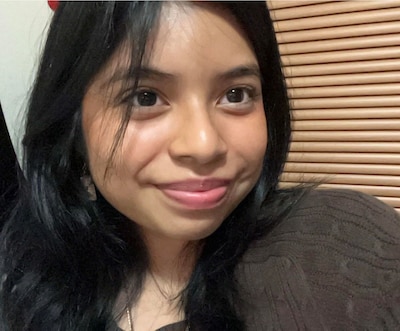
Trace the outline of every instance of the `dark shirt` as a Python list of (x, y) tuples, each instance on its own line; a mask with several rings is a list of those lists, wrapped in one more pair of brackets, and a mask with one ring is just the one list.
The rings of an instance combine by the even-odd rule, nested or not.
[[(239, 286), (239, 292), (245, 304), (237, 305), (249, 331), (284, 330), (400, 330), (400, 216), (396, 211), (372, 197), (361, 193), (343, 190), (315, 190), (306, 195), (291, 213), (267, 235), (251, 245), (238, 266), (236, 274)], [(184, 331), (186, 324), (182, 322), (163, 327), (157, 331)]]

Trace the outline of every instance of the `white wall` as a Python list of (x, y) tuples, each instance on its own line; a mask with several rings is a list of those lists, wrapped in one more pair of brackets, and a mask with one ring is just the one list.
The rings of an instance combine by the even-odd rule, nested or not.
[(0, 99), (12, 140), (15, 147), (20, 151), (19, 145), (22, 133), (23, 114), (26, 104), (28, 92), (32, 83), (36, 69), (41, 48), (44, 43), (47, 28), (51, 18), (52, 12), (49, 7), (46, 0), (25, 1), (7, 0), (9, 1), (0, 0)]

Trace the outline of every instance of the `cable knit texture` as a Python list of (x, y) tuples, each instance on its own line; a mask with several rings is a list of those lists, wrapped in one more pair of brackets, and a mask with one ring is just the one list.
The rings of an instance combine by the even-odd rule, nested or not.
[(246, 254), (238, 269), (238, 278), (241, 292), (247, 305), (242, 309), (249, 330), (400, 330), (400, 217), (394, 210), (372, 197), (356, 192), (341, 190), (334, 191), (316, 190), (306, 196), (289, 216), (264, 238), (253, 244)]
[[(238, 266), (236, 275), (241, 298), (238, 302), (238, 309), (241, 313), (249, 331), (284, 330), (400, 330), (400, 217), (393, 209), (372, 197), (358, 192), (343, 190), (314, 190), (307, 194), (290, 214), (266, 236), (251, 245)], [(184, 323), (177, 323), (159, 329), (159, 331), (176, 331), (185, 329)]]

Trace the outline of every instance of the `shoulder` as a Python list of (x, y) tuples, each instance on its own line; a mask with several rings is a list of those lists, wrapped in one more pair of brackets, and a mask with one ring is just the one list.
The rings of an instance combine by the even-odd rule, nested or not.
[(330, 256), (339, 258), (363, 258), (370, 259), (375, 261), (385, 257), (395, 257), (400, 258), (400, 216), (395, 210), (374, 197), (358, 192), (346, 190), (315, 190), (307, 194), (287, 218), (282, 222), (281, 227), (276, 229), (276, 236), (282, 235), (286, 236), (290, 233), (305, 246), (301, 249), (308, 252), (315, 250), (321, 254), (325, 252)]
[(400, 309), (396, 307), (400, 301), (400, 217), (396, 211), (375, 198), (362, 193), (344, 190), (313, 190), (306, 194), (286, 218), (279, 223), (274, 229), (250, 247), (238, 269), (238, 278), (248, 298), (256, 297), (255, 301), (265, 310), (264, 314), (277, 321), (282, 318), (279, 323), (294, 323), (289, 329), (301, 320), (306, 328), (379, 328), (387, 325), (396, 328), (400, 327)]
[[(307, 221), (317, 220), (321, 221), (333, 219), (340, 220), (350, 219), (354, 222), (367, 223), (376, 223), (383, 227), (390, 227), (400, 228), (399, 215), (395, 210), (374, 197), (357, 191), (345, 190), (332, 190), (316, 189), (309, 192), (303, 197), (286, 220), (289, 224), (300, 217)], [(324, 216), (323, 220), (320, 216)]]
[[(315, 189), (305, 194), (288, 215), (270, 232), (252, 245), (252, 248), (262, 247), (274, 245), (278, 240), (283, 243), (294, 241), (300, 246), (304, 245), (316, 248), (317, 243), (325, 245), (334, 245), (336, 249), (344, 248), (350, 255), (349, 245), (374, 251), (385, 250), (400, 244), (400, 215), (392, 208), (372, 196), (359, 192), (347, 190), (329, 190)], [(252, 249), (248, 252), (251, 256)]]

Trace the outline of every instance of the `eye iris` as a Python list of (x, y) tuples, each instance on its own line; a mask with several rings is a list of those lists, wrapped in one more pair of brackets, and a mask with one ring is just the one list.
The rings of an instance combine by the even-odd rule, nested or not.
[(137, 96), (137, 101), (140, 106), (151, 106), (155, 105), (157, 101), (157, 97), (155, 93), (151, 92), (140, 92)]
[(243, 89), (231, 89), (231, 90), (227, 92), (227, 98), (229, 102), (235, 103), (242, 102), (244, 97), (244, 93)]

